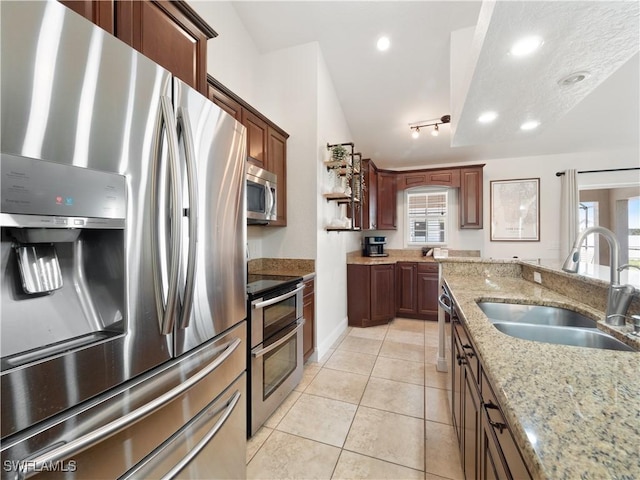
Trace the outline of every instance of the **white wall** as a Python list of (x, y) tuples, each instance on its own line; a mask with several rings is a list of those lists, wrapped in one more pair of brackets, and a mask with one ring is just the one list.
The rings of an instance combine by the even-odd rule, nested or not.
[(322, 196), (328, 176), (321, 163), (327, 156), (326, 143), (351, 141), (351, 136), (325, 63), (317, 43), (311, 43), (260, 55), (230, 2), (194, 2), (189, 3), (219, 33), (219, 37), (208, 42), (208, 72), (232, 91), (256, 108), (290, 135), (287, 144), (287, 228), (250, 226), (247, 233), (250, 258), (274, 257), (316, 259), (316, 334), (318, 354), (324, 354), (346, 327), (346, 253), (359, 247), (359, 234), (350, 232), (328, 233), (324, 230), (325, 219), (336, 215), (335, 206), (326, 202)]
[(190, 6), (218, 33), (218, 37), (212, 39), (207, 42), (207, 71), (215, 78), (257, 109), (262, 110), (255, 96), (256, 74), (260, 56), (256, 47), (230, 2), (218, 1), (189, 1)]
[(360, 234), (353, 232), (327, 232), (324, 228), (337, 213), (335, 202), (328, 202), (321, 196), (330, 186), (329, 175), (322, 163), (330, 155), (325, 145), (352, 141), (351, 135), (334, 87), (322, 54), (318, 49), (317, 64), (317, 106), (318, 118), (315, 167), (318, 177), (317, 185), (313, 188), (317, 202), (316, 218), (317, 250), (316, 270), (318, 278), (323, 280), (317, 283), (316, 292), (316, 315), (317, 351), (319, 358), (323, 356), (347, 326), (346, 253), (359, 248)]
[(287, 228), (272, 227), (263, 228), (262, 239), (263, 256), (281, 258), (316, 258), (316, 247), (315, 224), (316, 197), (314, 191), (317, 183), (316, 154), (317, 141), (316, 137), (317, 121), (317, 65), (318, 47), (316, 42), (280, 50), (263, 56), (260, 60), (260, 84), (259, 88), (260, 102), (270, 113), (268, 117), (286, 131), (290, 136), (287, 142)]
[[(456, 219), (450, 233), (449, 247), (455, 249), (480, 249), (482, 257), (501, 258), (509, 258), (515, 256), (528, 259), (540, 258), (544, 259), (559, 260), (559, 224), (560, 178), (555, 175), (556, 172), (572, 168), (583, 170), (638, 167), (638, 149), (617, 150), (613, 149), (605, 152), (591, 152), (487, 160), (483, 173), (483, 204), (484, 226), (483, 230), (459, 230), (457, 226), (457, 193), (449, 204), (455, 208), (454, 215)], [(518, 179), (521, 178), (540, 178), (540, 242), (490, 242), (490, 182), (494, 180)], [(404, 248), (404, 192), (399, 192), (397, 201), (398, 231), (380, 231), (379, 234), (387, 236), (387, 248)], [(589, 176), (589, 184), (597, 183), (596, 174), (584, 174)], [(635, 175), (635, 183), (639, 180), (637, 173), (626, 173), (627, 177)]]

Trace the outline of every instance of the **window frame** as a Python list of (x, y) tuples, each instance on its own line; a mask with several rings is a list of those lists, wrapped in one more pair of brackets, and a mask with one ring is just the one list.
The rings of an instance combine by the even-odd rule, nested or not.
[[(405, 210), (404, 215), (404, 220), (405, 226), (404, 230), (405, 242), (405, 247), (425, 247), (429, 246), (440, 247), (446, 247), (450, 238), (450, 234), (452, 209), (450, 204), (451, 198), (449, 192), (450, 189), (446, 187), (417, 187), (405, 190), (404, 201)], [(417, 242), (411, 241), (411, 221), (409, 205), (409, 195), (419, 195), (420, 194), (445, 194), (445, 199), (446, 209), (444, 225), (444, 240), (440, 242), (427, 241), (423, 242)]]

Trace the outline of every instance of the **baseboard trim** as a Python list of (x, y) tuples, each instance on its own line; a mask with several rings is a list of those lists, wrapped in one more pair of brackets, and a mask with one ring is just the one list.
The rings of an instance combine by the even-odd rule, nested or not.
[(346, 316), (334, 329), (326, 339), (322, 343), (317, 345), (316, 356), (317, 354), (317, 359), (322, 359), (340, 337), (340, 336), (344, 334), (347, 329), (348, 325), (348, 319)]

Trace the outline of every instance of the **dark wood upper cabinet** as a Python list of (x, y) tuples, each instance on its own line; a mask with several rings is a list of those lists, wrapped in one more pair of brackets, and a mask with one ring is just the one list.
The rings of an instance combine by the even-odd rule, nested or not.
[(459, 208), (460, 216), (460, 229), (483, 229), (483, 165), (460, 169), (460, 179), (461, 179)]
[[(287, 180), (286, 157), (287, 159), (286, 148), (287, 137), (272, 127), (268, 125), (267, 134), (267, 154), (266, 169), (277, 176), (277, 196), (276, 200), (277, 210), (277, 220), (269, 222), (269, 226), (286, 226), (287, 220), (287, 190), (286, 188)], [(279, 187), (282, 184), (284, 188)]]
[(184, 1), (154, 0), (60, 0), (65, 5), (107, 31), (166, 69), (202, 94), (207, 96), (207, 40), (216, 37), (217, 33)]
[(213, 77), (208, 75), (208, 98), (241, 123), (246, 127), (247, 141), (247, 161), (271, 172), (277, 175), (277, 220), (270, 222), (268, 226), (286, 226), (287, 222), (287, 144), (288, 134), (249, 104), (218, 81)]
[(186, 2), (117, 0), (115, 12), (116, 26), (115, 32), (117, 37), (171, 72), (186, 83), (206, 96), (207, 92), (207, 40), (218, 35), (192, 10)]
[(113, 35), (115, 33), (114, 28), (114, 17), (115, 7), (114, 0), (59, 0), (61, 3), (108, 32)]
[(224, 93), (214, 86), (209, 81), (208, 88), (208, 98), (230, 115), (234, 117), (237, 121), (242, 122), (242, 105), (230, 96)]
[(377, 175), (377, 229), (382, 230), (393, 230), (397, 229), (397, 218), (396, 199), (397, 193), (396, 174), (387, 172), (379, 171)]
[(377, 226), (377, 168), (373, 162), (369, 159), (363, 159), (362, 164), (364, 183), (365, 181), (365, 188), (362, 205), (363, 210), (362, 219), (362, 230), (375, 230)]
[(247, 160), (263, 169), (267, 169), (266, 161), (267, 159), (267, 149), (268, 127), (267, 122), (247, 109), (243, 109), (241, 123), (247, 128)]
[(398, 179), (398, 189), (403, 190), (409, 188), (432, 185), (447, 186), (454, 188), (460, 187), (460, 169), (435, 169), (433, 170), (423, 170), (400, 173)]

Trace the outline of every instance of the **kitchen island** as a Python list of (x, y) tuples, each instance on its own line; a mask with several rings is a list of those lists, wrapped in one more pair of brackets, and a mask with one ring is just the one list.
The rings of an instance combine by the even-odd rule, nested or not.
[[(603, 324), (604, 312), (595, 306), (604, 289), (588, 284), (582, 285), (588, 293), (579, 301), (580, 295), (557, 291), (553, 285), (562, 283), (553, 272), (542, 270), (543, 285), (528, 280), (532, 268), (519, 262), (468, 262), (441, 260), (444, 280), (451, 293), (461, 320), (468, 331), (485, 374), (491, 384), (525, 462), (533, 478), (563, 479), (640, 478), (640, 353), (549, 344), (518, 339), (499, 332), (489, 321), (477, 304), (479, 300), (506, 301), (562, 307), (577, 311), (599, 321), (598, 327), (640, 350), (640, 342), (629, 335), (630, 326), (615, 331)], [(572, 282), (580, 284), (579, 279), (564, 278), (565, 286)], [(632, 308), (637, 306), (637, 296)]]

